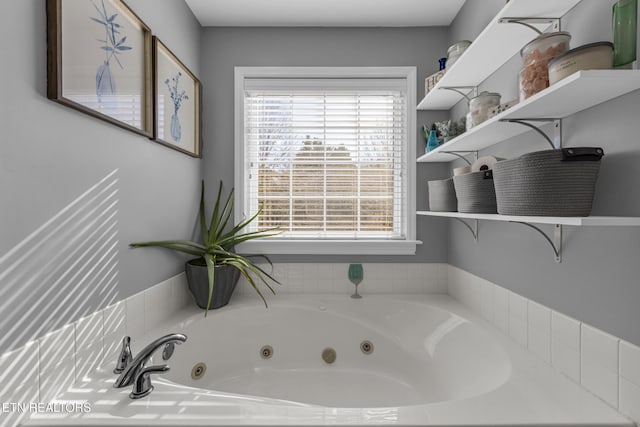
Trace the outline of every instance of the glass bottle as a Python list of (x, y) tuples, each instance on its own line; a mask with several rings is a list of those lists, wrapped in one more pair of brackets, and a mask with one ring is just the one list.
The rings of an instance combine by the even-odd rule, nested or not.
[(637, 38), (637, 0), (620, 0), (613, 5), (613, 31), (614, 53), (614, 67), (619, 67), (628, 66), (636, 60)]
[(429, 152), (439, 147), (439, 143), (437, 135), (437, 131), (435, 127), (435, 125), (433, 125), (430, 131), (428, 136), (426, 149), (428, 153)]

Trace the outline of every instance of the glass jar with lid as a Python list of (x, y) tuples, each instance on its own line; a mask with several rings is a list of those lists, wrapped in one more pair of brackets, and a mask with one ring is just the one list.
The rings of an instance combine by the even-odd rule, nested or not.
[(452, 66), (464, 52), (471, 44), (472, 42), (468, 40), (463, 40), (451, 45), (448, 49), (448, 53), (446, 65), (447, 68), (451, 68)]
[(523, 62), (522, 68), (519, 73), (519, 86), (520, 102), (543, 90), (549, 86), (548, 67), (548, 63), (556, 57), (568, 51), (571, 35), (567, 32), (554, 32), (542, 34), (524, 46), (520, 52)]
[(500, 105), (501, 94), (484, 91), (477, 96), (469, 100), (469, 115), (467, 121), (468, 128), (476, 126), (487, 120), (491, 109)]

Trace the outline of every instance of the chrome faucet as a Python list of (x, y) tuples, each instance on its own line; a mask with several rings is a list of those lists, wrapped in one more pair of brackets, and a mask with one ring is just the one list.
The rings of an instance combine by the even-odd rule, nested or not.
[[(163, 355), (163, 359), (168, 360), (173, 353), (174, 345), (187, 341), (187, 337), (183, 334), (177, 333), (172, 333), (157, 339), (148, 345), (136, 355), (130, 363), (127, 363), (114, 384), (114, 388), (121, 388), (134, 384), (133, 392), (130, 395), (131, 398), (136, 399), (146, 396), (153, 390), (150, 379), (150, 373), (165, 372), (169, 370), (169, 365), (150, 366), (150, 367), (145, 366), (155, 351), (164, 346)], [(126, 336), (123, 342), (123, 352), (127, 352), (129, 341)], [(124, 359), (121, 352), (119, 362)]]

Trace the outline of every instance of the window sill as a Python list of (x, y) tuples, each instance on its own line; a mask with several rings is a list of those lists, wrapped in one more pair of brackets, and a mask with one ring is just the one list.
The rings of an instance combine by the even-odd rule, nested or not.
[(416, 246), (423, 243), (420, 241), (412, 240), (302, 240), (263, 239), (254, 241), (242, 243), (235, 248), (237, 252), (245, 254), (253, 253), (264, 254), (304, 254), (327, 255), (414, 255), (416, 250)]

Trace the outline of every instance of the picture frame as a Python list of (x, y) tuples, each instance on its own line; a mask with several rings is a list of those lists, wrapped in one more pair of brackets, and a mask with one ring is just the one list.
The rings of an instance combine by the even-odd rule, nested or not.
[(151, 138), (153, 134), (152, 40), (151, 29), (121, 0), (46, 0), (47, 28), (47, 97), (54, 101), (120, 127)]
[(161, 144), (196, 158), (202, 158), (201, 150), (202, 146), (201, 135), (201, 84), (199, 80), (158, 37), (153, 36), (154, 88), (154, 140)]

